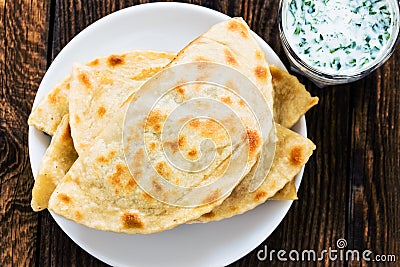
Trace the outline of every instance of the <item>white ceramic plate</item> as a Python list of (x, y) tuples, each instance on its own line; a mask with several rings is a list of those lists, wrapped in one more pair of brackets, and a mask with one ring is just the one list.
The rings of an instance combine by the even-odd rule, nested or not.
[[(217, 222), (204, 224), (182, 225), (164, 232), (150, 235), (128, 235), (94, 230), (75, 223), (55, 214), (51, 213), (57, 223), (72, 240), (89, 253), (108, 264), (115, 266), (225, 266), (244, 256), (254, 249), (271, 234), (285, 216), (293, 201), (269, 201), (247, 213)], [(214, 24), (230, 18), (224, 14), (199, 6), (177, 3), (156, 3), (136, 6), (119, 11), (103, 18), (88, 27), (75, 37), (58, 55), (48, 70), (41, 83), (34, 102), (34, 107), (50, 91), (52, 87), (70, 73), (73, 63), (78, 62), (84, 63), (96, 57), (136, 49), (178, 51)], [(29, 151), (33, 174), (36, 176), (40, 162), (51, 140), (41, 132), (31, 127), (29, 127)], [(270, 63), (284, 68), (282, 63), (270, 47), (260, 38), (256, 36)], [(306, 136), (306, 124), (304, 116), (294, 128), (298, 132)], [(297, 187), (299, 187), (303, 171), (296, 178)]]

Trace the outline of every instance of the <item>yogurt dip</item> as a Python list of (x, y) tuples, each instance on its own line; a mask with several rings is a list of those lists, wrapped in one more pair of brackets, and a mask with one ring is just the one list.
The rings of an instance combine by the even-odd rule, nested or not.
[(324, 83), (324, 78), (331, 79), (332, 81), (325, 81), (327, 84), (348, 82), (363, 77), (384, 62), (394, 50), (399, 31), (399, 6), (396, 0), (282, 0), (280, 10), (280, 26), (282, 41), (286, 51), (293, 64), (299, 69), (305, 68), (317, 75), (325, 75), (319, 82)]

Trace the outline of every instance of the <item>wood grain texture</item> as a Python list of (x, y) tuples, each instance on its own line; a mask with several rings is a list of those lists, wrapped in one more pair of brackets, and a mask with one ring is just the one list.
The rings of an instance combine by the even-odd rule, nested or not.
[[(350, 84), (319, 89), (303, 77), (298, 76), (311, 92), (320, 98), (319, 104), (307, 113), (308, 135), (317, 145), (317, 149), (307, 165), (299, 193), (299, 200), (295, 201), (288, 214), (271, 236), (252, 252), (230, 266), (307, 266), (311, 265), (340, 266), (366, 266), (366, 262), (333, 261), (309, 262), (279, 262), (276, 257), (271, 260), (261, 261), (257, 258), (257, 252), (267, 246), (269, 250), (299, 250), (311, 249), (321, 251), (330, 247), (335, 248), (337, 239), (346, 238), (349, 249), (370, 250), (377, 254), (397, 254), (397, 265), (400, 260), (400, 184), (399, 180), (400, 160), (400, 48), (382, 67), (366, 78)], [(78, 33), (93, 22), (117, 10), (134, 5), (154, 1), (101, 1), (59, 0), (45, 1), (9, 0), (0, 2), (0, 62), (1, 80), (0, 103), (0, 210), (1, 232), (0, 266), (107, 266), (80, 248), (63, 233), (47, 211), (36, 214), (30, 210), (30, 192), (33, 182), (28, 157), (26, 121), (37, 89), (47, 67), (64, 46)], [(279, 56), (287, 67), (290, 67), (280, 44), (277, 23), (277, 10), (279, 1), (257, 0), (192, 0), (187, 2), (205, 6), (233, 16), (242, 16), (254, 31), (264, 39)]]
[(400, 82), (400, 73), (399, 66), (400, 54), (398, 50), (389, 61), (371, 75), (356, 84), (351, 93), (352, 106), (351, 159), (349, 193), (350, 191), (349, 204), (348, 238), (350, 242), (349, 246), (356, 249), (363, 250), (368, 249), (377, 254), (393, 254), (400, 252), (400, 224), (399, 220), (400, 210), (399, 206), (400, 190), (399, 178), (400, 162), (399, 153), (400, 139), (400, 93), (398, 89)]
[(0, 188), (1, 198), (1, 237), (0, 266), (30, 266), (35, 264), (37, 233), (37, 214), (32, 213), (30, 206), (30, 193), (33, 181), (29, 163), (27, 141), (27, 120), (38, 85), (46, 70), (47, 35), (48, 27), (48, 15), (49, 5), (45, 2), (20, 0), (22, 1), (2, 1), (0, 5), (2, 17), (0, 28), (1, 36), (1, 56), (0, 127), (0, 174), (1, 184)]

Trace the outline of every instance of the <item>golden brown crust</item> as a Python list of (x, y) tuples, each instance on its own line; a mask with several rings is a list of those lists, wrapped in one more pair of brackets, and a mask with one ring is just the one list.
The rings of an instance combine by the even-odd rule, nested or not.
[(232, 19), (228, 24), (228, 30), (231, 31), (240, 33), (240, 35), (244, 38), (248, 38), (248, 31), (246, 27), (241, 23), (240, 23), (234, 19)]
[(106, 108), (102, 106), (100, 106), (97, 110), (97, 116), (101, 118), (102, 117), (106, 114)]
[(143, 228), (144, 226), (144, 224), (141, 219), (139, 215), (135, 213), (131, 212), (125, 212), (121, 215), (121, 219), (122, 225), (124, 228)]
[(196, 147), (194, 147), (190, 149), (187, 153), (188, 158), (190, 159), (194, 159), (198, 158), (199, 153)]
[(59, 200), (60, 200), (66, 204), (69, 204), (71, 202), (71, 198), (65, 194), (61, 193), (62, 194), (58, 194), (58, 196)]
[(267, 196), (267, 192), (263, 191), (264, 190), (259, 190), (254, 197), (254, 198), (256, 201), (260, 201), (261, 199), (266, 197)]
[(146, 123), (146, 127), (148, 130), (150, 126), (151, 127), (155, 133), (159, 133), (161, 130), (161, 124), (165, 118), (167, 116), (161, 112), (163, 111), (157, 109), (152, 111), (147, 118)]
[(121, 65), (125, 63), (125, 59), (124, 58), (126, 57), (119, 55), (112, 55), (108, 57), (107, 62), (110, 67), (114, 67), (118, 65)]
[(306, 149), (302, 146), (296, 146), (292, 148), (290, 154), (290, 161), (294, 166), (298, 166), (303, 164), (304, 160), (304, 149)]
[(163, 161), (156, 163), (155, 170), (156, 168), (157, 173), (164, 177), (169, 177), (171, 173), (171, 169), (167, 163)]
[(267, 75), (268, 71), (265, 67), (261, 66), (257, 66), (254, 70), (254, 73), (257, 79), (264, 80), (268, 79), (267, 78)]
[(261, 138), (257, 131), (251, 129), (247, 129), (247, 134), (249, 146), (249, 150), (250, 154), (253, 154), (259, 147), (261, 143)]
[(221, 97), (221, 101), (226, 104), (231, 105), (232, 103), (232, 101), (230, 97), (228, 96), (226, 97)]
[(229, 65), (231, 65), (236, 66), (238, 63), (234, 56), (228, 49), (224, 49), (225, 60), (226, 60)]
[(86, 73), (82, 72), (78, 74), (78, 78), (86, 88), (90, 88), (91, 87), (91, 83), (89, 78)]

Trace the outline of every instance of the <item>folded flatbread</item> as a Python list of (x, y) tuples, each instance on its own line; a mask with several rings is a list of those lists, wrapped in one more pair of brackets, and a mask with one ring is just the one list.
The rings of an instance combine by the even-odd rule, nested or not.
[(279, 106), (274, 114), (274, 118), (276, 122), (287, 128), (291, 128), (309, 109), (318, 103), (318, 97), (312, 97), (309, 92), (305, 89), (304, 85), (300, 83), (296, 77), (282, 70), (275, 66), (270, 66), (270, 70), (272, 75), (272, 82), (274, 90), (274, 105)]
[[(220, 204), (232, 192), (233, 186), (224, 195), (219, 188), (208, 192), (201, 205), (189, 208), (171, 205), (150, 197), (136, 182), (126, 164), (121, 136), (123, 131), (125, 115), (131, 99), (134, 103), (142, 99), (135, 94), (126, 94), (128, 85), (124, 82), (119, 82), (100, 71), (93, 71), (83, 66), (74, 67), (70, 86), (75, 89), (69, 93), (69, 102), (71, 130), (74, 143), (80, 157), (74, 164), (51, 196), (49, 203), (49, 209), (65, 217), (94, 228), (104, 230), (129, 233), (152, 233), (164, 230), (197, 218), (202, 214), (207, 213)], [(152, 146), (156, 152), (146, 159), (142, 146), (128, 150), (132, 155), (139, 172), (133, 172), (134, 177), (146, 174), (147, 179), (159, 193), (167, 198), (176, 194), (165, 190), (152, 175), (147, 177), (148, 170), (143, 167), (154, 155), (154, 163), (159, 174), (166, 178), (179, 177), (178, 181), (170, 180), (182, 186), (181, 181), (193, 185), (204, 184), (227, 169), (226, 162), (237, 153), (237, 147), (248, 141), (250, 149), (246, 167), (247, 173), (255, 162), (264, 140), (256, 127), (257, 123), (249, 119), (248, 110), (232, 95), (215, 94), (208, 85), (193, 88), (189, 86), (182, 88), (184, 92), (198, 91), (199, 95), (217, 99), (230, 97), (233, 106), (239, 115), (244, 115), (245, 136), (240, 135), (240, 142), (228, 148), (223, 142), (226, 138), (222, 131), (213, 129), (206, 120), (189, 120), (187, 133), (182, 132), (189, 145), (199, 136), (216, 141), (217, 146), (220, 137), (223, 141), (216, 159), (218, 165), (213, 165), (205, 174), (203, 180), (197, 180), (198, 175), (187, 175), (182, 177), (165, 161), (159, 161), (159, 133), (171, 129), (163, 129), (166, 115), (179, 104), (171, 97), (166, 97), (165, 103), (161, 102), (159, 110), (156, 105), (152, 112), (137, 125), (128, 129), (133, 144), (137, 134), (144, 130), (148, 138), (149, 152)], [(241, 62), (242, 58), (234, 56), (235, 42), (240, 42), (244, 48), (260, 51), (247, 26), (243, 21), (235, 19), (213, 26), (205, 35), (213, 36), (227, 28), (229, 32), (213, 39), (199, 37), (178, 54), (169, 66), (172, 67), (184, 63), (196, 62), (201, 58), (217, 63), (225, 63), (228, 59), (235, 62)], [(258, 59), (255, 54), (255, 60), (247, 60), (246, 64), (238, 64), (238, 70), (251, 76), (258, 88), (272, 104), (272, 89), (269, 68), (264, 58)], [(213, 58), (214, 52), (219, 49), (229, 51), (229, 56), (224, 57), (222, 62)], [(207, 49), (191, 49), (207, 43)], [(176, 140), (166, 140), (179, 143), (179, 134)], [(232, 123), (227, 116), (225, 123)], [(190, 98), (190, 93), (184, 96)], [(181, 90), (177, 87), (178, 94)]]
[[(133, 51), (124, 53), (111, 55), (97, 58), (87, 63), (86, 66), (97, 71), (107, 71), (113, 77), (118, 77), (130, 79), (133, 81), (143, 81), (145, 77), (149, 77), (157, 72), (174, 58), (175, 54), (167, 52), (139, 51)], [(69, 74), (65, 79), (54, 87), (39, 103), (33, 110), (28, 119), (28, 124), (52, 136), (60, 123), (63, 116), (69, 112), (69, 92), (71, 87), (70, 83), (71, 77)]]
[(70, 82), (70, 77), (68, 76), (61, 82), (54, 87), (39, 103), (36, 108), (33, 109), (28, 119), (28, 124), (46, 133), (51, 136), (53, 136), (64, 115), (68, 114), (68, 94), (70, 87), (69, 80)]
[[(291, 82), (286, 82), (281, 77), (285, 77), (284, 71), (272, 66), (271, 66), (274, 84), (274, 114), (283, 114), (283, 115), (276, 118), (278, 123), (284, 124), (290, 126), (293, 122), (293, 118), (289, 118), (289, 122), (284, 115), (285, 106), (289, 106), (299, 111), (299, 116), (307, 111), (311, 106), (307, 104), (304, 107), (304, 103), (309, 103), (313, 100), (310, 95), (310, 101), (301, 101), (308, 94), (305, 89), (300, 87), (297, 79), (290, 79)], [(39, 174), (43, 172), (40, 169), (36, 184), (48, 180), (47, 184), (52, 186), (40, 186), (41, 190), (34, 189), (32, 204), (35, 210), (40, 210), (46, 208), (48, 200), (55, 187), (72, 165), (75, 160), (72, 160), (64, 162), (64, 168), (62, 173), (60, 173), (60, 165), (57, 172), (52, 172), (53, 164), (53, 160), (45, 160), (46, 156), (41, 165), (41, 169), (48, 169), (45, 176)], [(49, 150), (48, 154), (54, 159), (68, 158), (72, 159), (76, 159), (77, 155), (72, 142), (61, 142), (65, 139), (58, 139), (60, 142), (53, 141), (48, 149)], [(297, 199), (296, 188), (293, 180), (284, 185), (286, 186), (279, 191), (270, 199), (285, 200)], [(189, 152), (193, 146), (188, 146), (187, 142), (181, 142), (180, 149)], [(127, 54), (129, 55), (144, 56), (149, 53), (142, 51)], [(279, 97), (291, 94), (295, 95), (295, 97), (291, 97), (283, 101)], [(38, 198), (42, 199), (41, 209), (38, 208), (38, 204), (33, 204)], [(60, 90), (56, 86), (48, 95), (56, 94)], [(68, 104), (68, 99), (66, 96), (59, 104), (65, 106), (64, 100)], [(39, 108), (46, 104), (46, 101), (41, 101), (38, 107)], [(55, 123), (52, 121), (47, 121), (44, 125), (48, 128), (49, 123)], [(54, 146), (63, 147), (63, 149), (53, 150)], [(49, 109), (44, 107), (49, 113), (54, 112), (54, 109)], [(289, 90), (292, 88), (301, 88), (292, 92)], [(91, 61), (96, 62), (104, 61), (104, 59)], [(122, 56), (123, 54), (113, 56)], [(274, 77), (278, 75), (278, 79)], [(286, 93), (281, 93), (282, 90)], [(134, 64), (132, 61), (130, 64)], [(65, 110), (68, 112), (68, 108)], [(171, 145), (174, 146), (173, 142)]]
[(290, 130), (279, 125), (276, 125), (278, 141), (272, 166), (266, 178), (259, 188), (253, 192), (249, 192), (250, 179), (246, 176), (240, 184), (236, 187), (232, 193), (224, 202), (209, 213), (205, 214), (194, 222), (204, 222), (215, 221), (231, 217), (235, 215), (243, 213), (254, 208), (273, 196), (289, 182), (290, 182), (308, 160), (316, 146), (308, 139)]
[(31, 205), (34, 211), (39, 211), (47, 208), (49, 199), (52, 193), (56, 187), (63, 178), (77, 158), (78, 156), (74, 148), (69, 125), (68, 114), (65, 114), (62, 119), (41, 162), (32, 192), (32, 198)]

